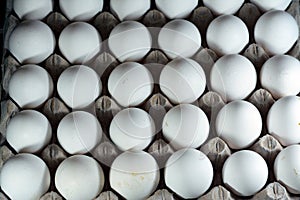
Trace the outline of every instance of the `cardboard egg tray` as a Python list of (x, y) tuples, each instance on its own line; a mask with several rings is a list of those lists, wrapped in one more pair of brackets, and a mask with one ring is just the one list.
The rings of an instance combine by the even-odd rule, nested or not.
[[(264, 157), (269, 167), (269, 178), (263, 190), (251, 197), (245, 198), (236, 196), (227, 189), (222, 182), (221, 173), (223, 164), (228, 156), (236, 151), (229, 148), (225, 142), (216, 136), (214, 125), (214, 121), (218, 112), (225, 104), (217, 93), (207, 90), (194, 104), (200, 107), (208, 116), (211, 128), (209, 138), (199, 149), (207, 155), (214, 167), (214, 180), (209, 190), (199, 199), (203, 200), (218, 199), (300, 199), (300, 197), (288, 193), (284, 186), (274, 180), (273, 163), (276, 156), (283, 148), (277, 140), (267, 133), (266, 125), (264, 124), (261, 136), (250, 149), (255, 151)], [(100, 54), (90, 66), (106, 66), (102, 73), (101, 80), (103, 84), (103, 90), (101, 95), (96, 101), (93, 110), (96, 114), (106, 135), (100, 144), (91, 152), (87, 154), (98, 160), (104, 170), (105, 176), (105, 185), (97, 200), (109, 200), (122, 199), (122, 197), (110, 187), (108, 174), (110, 165), (120, 152), (112, 143), (109, 138), (108, 129), (113, 116), (122, 109), (110, 96), (106, 84), (110, 73), (119, 62), (104, 44)], [(1, 69), (1, 120), (0, 129), (1, 135), (0, 168), (6, 160), (16, 153), (5, 140), (6, 127), (10, 119), (21, 110), (10, 98), (7, 92), (9, 80), (12, 74), (21, 64), (7, 51), (7, 44), (10, 33), (20, 21), (12, 9), (12, 0), (6, 0), (6, 19), (4, 29), (4, 46)], [(55, 89), (53, 95), (42, 107), (36, 109), (45, 115), (51, 123), (53, 132), (53, 137), (50, 144), (41, 152), (36, 154), (43, 159), (49, 167), (51, 175), (51, 185), (49, 191), (40, 199), (55, 200), (63, 199), (55, 187), (54, 182), (54, 176), (56, 169), (60, 162), (69, 156), (59, 145), (56, 136), (56, 131), (59, 121), (67, 114), (71, 112), (70, 108), (65, 105)], [(218, 58), (214, 51), (208, 49), (205, 39), (205, 33), (208, 25), (215, 17), (199, 0), (199, 5), (187, 19), (193, 23), (199, 28), (202, 38), (202, 48), (194, 55), (193, 59), (200, 63), (206, 74)], [(269, 57), (260, 46), (255, 44), (252, 33), (256, 21), (261, 14), (255, 5), (246, 2), (236, 15), (243, 20), (248, 27), (250, 35), (250, 42), (241, 53), (243, 55), (253, 62), (258, 72), (263, 64)], [(162, 200), (181, 199), (164, 184), (163, 167), (167, 159), (174, 151), (159, 132), (146, 150), (155, 157), (161, 169), (160, 181), (156, 191), (149, 199), (154, 200)], [(160, 90), (156, 84), (153, 93), (140, 107), (148, 112), (151, 110), (151, 115), (154, 119), (156, 124), (161, 124), (163, 113), (167, 112), (173, 106)], [(107, 39), (111, 30), (120, 22), (110, 12), (109, 1), (105, 1), (103, 11), (88, 22), (99, 31), (103, 41)], [(52, 77), (55, 84), (62, 71), (71, 65), (63, 56), (56, 45), (55, 53), (39, 65), (46, 69)], [(246, 100), (252, 103), (260, 110), (264, 123), (269, 108), (275, 101), (267, 90), (261, 88), (258, 82), (256, 89)], [(58, 1), (55, 0), (54, 12), (50, 13), (43, 21), (53, 30), (57, 41), (61, 31), (70, 23), (59, 10)], [(152, 1), (152, 7), (139, 21), (148, 27), (161, 27), (169, 21), (160, 11), (156, 10), (154, 1)], [(161, 50), (153, 48), (140, 63), (146, 64), (155, 63), (164, 65), (170, 61)], [(299, 0), (293, 0), (287, 11), (295, 17), (300, 27)], [(288, 54), (300, 59), (300, 42), (298, 41)], [(8, 199), (2, 191), (0, 199)], [(159, 72), (154, 73), (154, 80)]]

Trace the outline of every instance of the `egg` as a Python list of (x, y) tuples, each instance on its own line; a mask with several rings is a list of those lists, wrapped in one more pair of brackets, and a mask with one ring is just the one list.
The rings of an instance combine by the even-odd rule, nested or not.
[(299, 144), (295, 144), (287, 147), (280, 152), (277, 156), (274, 163), (274, 173), (277, 181), (281, 183), (286, 187), (288, 191), (294, 194), (300, 194), (299, 176), (300, 170), (300, 164), (299, 160), (300, 156), (300, 146)]
[(235, 16), (231, 15), (221, 15), (213, 20), (209, 25), (207, 29), (206, 37), (208, 46), (218, 54), (221, 55), (232, 54), (236, 54), (240, 53), (249, 42), (249, 33), (247, 27), (243, 21), (239, 18)]
[(126, 21), (117, 25), (111, 32), (108, 39), (108, 46), (111, 51), (120, 62), (131, 61), (136, 61), (140, 60), (150, 51), (152, 44), (152, 38), (150, 33), (148, 29), (144, 25), (139, 22), (135, 21)]
[(191, 59), (185, 58), (176, 58), (167, 64), (162, 70), (160, 74), (159, 83), (160, 88), (163, 93), (167, 96), (170, 101), (176, 104), (183, 103), (191, 103), (197, 100), (203, 93), (206, 87), (206, 79), (204, 71), (202, 67), (195, 61)]
[(203, 2), (204, 6), (208, 7), (215, 15), (232, 14), (236, 13), (241, 7), (243, 5), (244, 1), (245, 0), (231, 0), (227, 1), (219, 0), (203, 0)]
[(123, 151), (127, 151), (128, 150), (133, 151), (137, 151), (145, 149), (151, 142), (153, 137), (156, 132), (155, 125), (153, 120), (149, 114), (143, 110), (138, 108), (127, 108), (117, 113), (112, 120), (110, 125), (109, 132), (111, 139), (117, 147)]
[(229, 103), (224, 106), (219, 112), (216, 119), (216, 129), (217, 135), (223, 139), (232, 149), (241, 149), (246, 148), (253, 144), (259, 137), (261, 133), (262, 129), (262, 119), (260, 114), (257, 108), (252, 104), (246, 101), (242, 100), (237, 100)]
[(37, 64), (42, 62), (52, 54), (54, 50), (56, 41), (53, 33), (49, 26), (42, 22), (37, 20), (31, 20), (27, 21), (24, 21), (17, 25), (10, 35), (8, 42), (8, 49), (17, 60), (21, 63), (26, 64), (30, 63), (31, 64)]
[(231, 189), (231, 191), (237, 195), (242, 196), (250, 196), (255, 194), (261, 190), (267, 182), (268, 176), (268, 167), (264, 159), (257, 153), (253, 151), (247, 150), (242, 150), (236, 152), (229, 157), (225, 162), (223, 166), (222, 173), (222, 178), (224, 183), (227, 188)]
[(66, 104), (70, 107), (74, 109), (81, 109), (87, 107), (92, 104), (101, 93), (102, 91), (102, 84), (99, 75), (91, 68), (87, 66), (81, 65), (76, 65), (66, 68), (59, 77), (57, 84), (57, 90), (59, 95)]
[(170, 19), (179, 18), (185, 18), (189, 16), (193, 10), (197, 7), (198, 3), (198, 0), (191, 0), (187, 1), (177, 0), (155, 0), (156, 7), (161, 11), (163, 12), (166, 17)]
[(83, 4), (81, 0), (71, 0), (73, 1), (67, 0), (59, 0), (59, 5), (60, 9), (65, 16), (71, 21), (88, 21), (92, 19), (96, 14), (102, 11), (103, 5), (104, 4), (103, 0), (85, 0)]
[(109, 76), (108, 83), (108, 88), (109, 92), (112, 96), (117, 102), (119, 104), (124, 107), (132, 106), (136, 106), (144, 102), (149, 96), (152, 92), (154, 83), (153, 84), (153, 79), (151, 74), (149, 70), (143, 65), (135, 62), (126, 62), (119, 65), (113, 70)]
[(52, 129), (50, 124), (48, 120), (44, 115), (37, 111), (33, 110), (23, 110), (15, 115), (9, 122), (7, 127), (6, 134), (6, 139), (12, 148), (13, 147), (16, 152), (29, 153), (35, 153), (41, 150), (49, 143), (52, 136)]
[(255, 25), (254, 32), (254, 37), (257, 44), (263, 47), (266, 52), (270, 55), (284, 54), (289, 51), (294, 44), (298, 38), (299, 34), (299, 29), (296, 20), (288, 13), (284, 11), (276, 10), (271, 10), (260, 17), (257, 21)]
[(208, 119), (206, 115), (199, 107), (189, 104), (182, 104), (174, 107), (169, 110), (164, 117), (162, 125), (162, 131), (163, 135), (174, 149), (189, 148), (197, 148), (205, 142), (208, 137), (209, 133), (209, 123)]
[(197, 198), (204, 194), (209, 188), (213, 180), (213, 167), (210, 161), (205, 154), (195, 149), (182, 149), (172, 154), (167, 161), (165, 168), (164, 175), (166, 186), (182, 198), (187, 199)]
[(87, 112), (83, 111), (77, 111), (70, 113), (63, 118), (60, 122), (57, 129), (57, 137), (58, 141), (65, 151), (71, 154), (84, 154), (90, 151), (96, 147), (96, 145), (100, 143), (102, 136), (102, 128), (100, 124), (95, 116)]
[(50, 173), (48, 168), (44, 161), (35, 155), (26, 153), (22, 153), (12, 157), (5, 162), (1, 170), (0, 178), (1, 186), (2, 191), (11, 199), (17, 200), (32, 199), (39, 199), (45, 193), (46, 193), (50, 185)]
[(287, 55), (276, 55), (265, 62), (260, 72), (260, 80), (262, 87), (266, 89), (271, 93), (274, 98), (280, 98), (284, 96), (297, 95), (300, 91), (300, 64), (299, 60), (291, 56)]
[(75, 22), (71, 24), (64, 28), (59, 37), (59, 43), (58, 41), (59, 48), (61, 52), (70, 63), (75, 64), (80, 64), (88, 62), (91, 60), (100, 52), (101, 48), (102, 40), (100, 35), (96, 29), (91, 25), (85, 22)]
[(83, 155), (77, 155), (66, 158), (59, 166), (56, 171), (55, 176), (55, 186), (61, 195), (66, 199), (78, 200), (89, 199), (94, 199), (102, 190), (104, 185), (105, 179), (104, 174), (102, 168), (95, 159), (91, 157)]
[(150, 154), (143, 151), (135, 152), (126, 151), (118, 156), (113, 162), (110, 169), (109, 176), (110, 185), (112, 189), (113, 189), (126, 199), (145, 199), (151, 195), (155, 190), (158, 185), (160, 176), (159, 169), (157, 164), (155, 160)]
[(210, 81), (211, 89), (216, 92), (221, 96), (224, 101), (231, 101), (236, 100), (243, 99), (249, 96), (256, 86), (257, 80), (257, 76), (256, 71), (254, 66), (246, 57), (236, 54), (226, 55), (217, 60), (213, 66), (210, 73)]
[(249, 1), (259, 7), (262, 11), (277, 10), (284, 10), (288, 7), (292, 0), (271, 0), (273, 1), (265, 0), (251, 0)]
[(9, 96), (22, 108), (35, 108), (40, 106), (52, 95), (53, 91), (53, 83), (52, 79), (48, 73), (45, 69), (39, 66), (31, 64), (31, 65), (28, 64), (20, 67), (13, 73), (9, 81), (9, 85), (8, 90)]
[(173, 59), (177, 57), (190, 57), (194, 55), (198, 51), (201, 46), (201, 36), (199, 31), (197, 27), (192, 23), (186, 20), (182, 19), (177, 19), (169, 22), (163, 26), (158, 35), (158, 44), (160, 49), (164, 51), (164, 52), (169, 58)]
[(27, 1), (21, 0), (14, 0), (13, 3), (13, 9), (20, 19), (25, 20), (40, 20), (46, 17), (49, 13), (53, 11), (53, 0), (25, 0)]
[(150, 8), (151, 4), (151, 0), (121, 0), (123, 1), (117, 0), (111, 0), (110, 3), (110, 8), (112, 13), (118, 17), (120, 21), (129, 20), (137, 20), (141, 18)]
[(298, 143), (300, 142), (300, 137), (299, 133), (300, 129), (300, 97), (296, 96), (287, 96), (281, 98), (274, 103), (270, 109), (267, 116), (267, 124), (268, 132), (276, 138), (282, 145), (287, 146)]

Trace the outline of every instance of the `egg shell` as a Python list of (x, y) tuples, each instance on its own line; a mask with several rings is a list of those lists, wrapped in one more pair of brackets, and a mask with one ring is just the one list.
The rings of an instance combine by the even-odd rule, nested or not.
[(46, 17), (49, 13), (53, 11), (53, 0), (25, 0), (27, 1), (21, 0), (14, 0), (13, 3), (13, 9), (20, 19), (25, 20), (40, 20)]
[(228, 101), (243, 99), (249, 96), (251, 92), (255, 89), (257, 81), (257, 76), (255, 68), (251, 62), (245, 57), (237, 54), (233, 54), (231, 55), (226, 55), (217, 60), (213, 66), (210, 73), (210, 83), (212, 90), (220, 94), (220, 95), (225, 102)]
[(117, 16), (120, 21), (129, 20), (137, 20), (141, 18), (150, 8), (151, 4), (151, 1), (149, 0), (121, 0), (123, 1), (117, 0), (111, 0), (110, 3), (110, 8), (112, 13), (116, 16)]
[(158, 9), (164, 13), (164, 15), (170, 19), (181, 18), (185, 18), (189, 16), (193, 10), (197, 7), (198, 3), (198, 0), (191, 0), (187, 1), (177, 0), (155, 0), (156, 6)]
[(272, 95), (276, 99), (280, 98), (284, 96), (297, 95), (300, 91), (300, 64), (299, 60), (291, 56), (287, 55), (276, 55), (265, 62), (260, 72), (260, 80), (263, 88), (267, 89)]
[(151, 74), (145, 66), (135, 62), (126, 62), (117, 66), (111, 73), (108, 80), (108, 88), (109, 92), (112, 96), (117, 102), (119, 104), (124, 107), (132, 106), (136, 106), (140, 104), (146, 100), (152, 92), (153, 88), (153, 79)]
[(205, 89), (206, 85), (206, 79), (204, 71), (202, 67), (195, 61), (191, 59), (185, 58), (177, 58), (168, 63), (162, 70), (160, 74), (159, 83), (161, 91), (167, 96), (169, 100), (176, 104), (183, 103), (191, 103), (197, 100), (203, 93)]
[(151, 195), (155, 190), (159, 182), (160, 175), (158, 166), (154, 158), (149, 154), (143, 151), (135, 152), (126, 151), (118, 156), (113, 162), (110, 171), (109, 175), (110, 185), (113, 189), (126, 199), (145, 199)]
[(299, 136), (300, 128), (300, 97), (296, 96), (287, 96), (281, 98), (274, 103), (270, 109), (268, 113), (267, 120), (267, 124), (268, 132), (276, 138), (283, 146), (287, 146), (298, 143), (300, 142), (300, 134)]
[(87, 21), (91, 19), (98, 13), (102, 11), (104, 2), (102, 1), (104, 0), (85, 0), (84, 3), (80, 0), (71, 0), (73, 1), (65, 0), (59, 0), (59, 5), (62, 12), (70, 21)]
[(270, 55), (284, 54), (289, 51), (294, 44), (298, 38), (299, 34), (299, 29), (296, 20), (288, 13), (284, 11), (276, 10), (271, 10), (260, 17), (257, 21), (255, 25), (254, 32), (254, 37), (257, 44), (263, 47), (266, 52)]
[(168, 188), (169, 188), (178, 195), (183, 198), (186, 199), (198, 198), (208, 190), (213, 180), (213, 167), (210, 161), (205, 154), (195, 149), (182, 149), (172, 154), (167, 161), (165, 169), (165, 182)]
[(53, 91), (53, 83), (52, 79), (48, 73), (45, 69), (37, 65), (29, 65), (29, 64), (20, 67), (13, 73), (9, 81), (9, 85), (8, 92), (10, 97), (22, 108), (35, 108), (40, 106), (52, 95)]
[(209, 122), (207, 117), (203, 111), (199, 107), (189, 104), (181, 104), (174, 107), (167, 112), (163, 120), (162, 127), (163, 136), (168, 140), (170, 145), (175, 149), (188, 148), (197, 148), (205, 142), (208, 137), (209, 133)]
[(152, 139), (156, 132), (154, 122), (150, 115), (145, 111), (138, 108), (126, 108), (115, 115), (111, 122), (109, 130), (110, 138), (117, 146), (120, 150), (125, 151), (129, 150), (132, 151), (139, 151), (144, 149), (151, 143)]
[(95, 116), (87, 112), (83, 111), (76, 111), (71, 113), (70, 113), (63, 118), (60, 122), (57, 129), (57, 135), (58, 141), (63, 148), (70, 154), (84, 154), (96, 147), (96, 145), (100, 143), (102, 136), (102, 128), (100, 124)]
[(246, 148), (253, 144), (260, 135), (262, 130), (262, 119), (260, 114), (257, 108), (252, 104), (246, 101), (242, 100), (236, 100), (225, 105), (219, 112), (216, 119), (216, 131), (218, 136), (225, 140), (226, 143), (233, 149), (241, 149)]
[(243, 150), (234, 153), (226, 160), (223, 166), (222, 172), (222, 176), (224, 184), (228, 188), (237, 195), (242, 196), (250, 196), (255, 194), (261, 190), (267, 182), (268, 176), (268, 167), (264, 159), (257, 153), (253, 151), (247, 150)]
[(206, 37), (209, 48), (215, 51), (218, 55), (235, 54), (240, 53), (249, 42), (249, 33), (247, 27), (243, 21), (239, 18), (235, 16), (231, 15), (221, 15), (213, 20), (209, 25), (207, 29)]
[(78, 200), (89, 199), (94, 199), (102, 190), (104, 185), (105, 179), (103, 171), (101, 167), (96, 160), (91, 157), (83, 155), (76, 155), (65, 159), (58, 167), (55, 174), (55, 185), (60, 194), (66, 199)]
[(120, 62), (131, 61), (136, 61), (140, 60), (150, 51), (152, 44), (152, 38), (150, 33), (148, 29), (144, 25), (139, 22), (135, 21), (126, 21), (117, 25), (111, 32), (108, 39), (108, 44), (109, 48), (115, 56)]
[(88, 62), (96, 56), (100, 52), (101, 48), (102, 40), (100, 35), (96, 29), (91, 25), (85, 22), (74, 22), (65, 27), (61, 33), (59, 37), (59, 43), (58, 41), (59, 48), (61, 52), (70, 63), (75, 64), (80, 64)]
[(244, 2), (244, 0), (229, 0), (225, 1), (221, 0), (203, 0), (204, 7), (205, 6), (207, 7), (216, 15), (233, 14), (237, 12), (240, 9)]
[(299, 160), (300, 156), (300, 145), (296, 144), (297, 145), (292, 145), (287, 147), (280, 152), (277, 156), (274, 163), (274, 173), (277, 181), (281, 183), (286, 187), (288, 191), (294, 194), (300, 194), (299, 178), (300, 168), (300, 164)]
[(250, 0), (250, 2), (254, 4), (258, 7), (263, 11), (276, 10), (286, 10), (287, 6), (288, 7), (292, 0), (271, 0), (273, 1), (265, 0)]
[(16, 152), (29, 153), (34, 153), (38, 152), (44, 148), (50, 141), (52, 134), (52, 129), (50, 124), (48, 120), (44, 115), (37, 111), (31, 110), (25, 110), (16, 114), (9, 122), (6, 132), (6, 139), (12, 148), (13, 147)]
[(23, 64), (37, 64), (42, 62), (53, 53), (55, 46), (56, 41), (53, 33), (49, 26), (42, 22), (37, 20), (26, 20), (17, 25), (10, 35), (8, 42), (8, 49), (19, 62)]
[(87, 107), (92, 104), (101, 93), (102, 91), (102, 84), (99, 75), (91, 68), (87, 66), (81, 65), (76, 65), (69, 67), (63, 71), (58, 80), (57, 85), (57, 90), (59, 95), (66, 104), (70, 107), (74, 109), (81, 109)]
[(160, 49), (164, 51), (164, 52), (169, 58), (173, 59), (177, 57), (190, 57), (194, 55), (198, 51), (201, 46), (201, 42), (202, 42), (200, 33), (197, 27), (192, 23), (186, 20), (182, 19), (176, 19), (169, 22), (163, 26), (158, 35), (158, 44)]
[(15, 156), (6, 161), (1, 170), (0, 179), (1, 184), (1, 188), (10, 199), (18, 200), (31, 199), (39, 199), (45, 193), (46, 193), (50, 185), (50, 173), (48, 168), (44, 161), (38, 157), (32, 154), (22, 153)]

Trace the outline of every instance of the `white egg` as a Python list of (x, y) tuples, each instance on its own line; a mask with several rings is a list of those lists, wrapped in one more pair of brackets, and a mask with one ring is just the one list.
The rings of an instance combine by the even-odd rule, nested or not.
[(225, 140), (228, 145), (233, 149), (241, 149), (249, 147), (252, 144), (258, 139), (261, 133), (262, 129), (262, 119), (260, 114), (257, 108), (252, 104), (246, 101), (240, 100), (236, 100), (225, 105), (219, 112), (216, 119), (216, 131), (218, 136)]
[(288, 13), (284, 11), (276, 10), (272, 10), (262, 15), (257, 21), (254, 30), (254, 35), (256, 43), (264, 48), (265, 51), (270, 55), (284, 54), (289, 51), (294, 44), (298, 38), (299, 33), (299, 29), (296, 20)]
[(156, 6), (158, 9), (164, 13), (164, 15), (170, 19), (179, 18), (184, 18), (188, 17), (198, 4), (198, 0), (191, 0), (187, 1), (177, 0), (155, 0)]
[(126, 21), (117, 25), (111, 32), (108, 39), (108, 44), (109, 48), (118, 60), (122, 62), (127, 61), (136, 61), (140, 60), (150, 51), (152, 44), (152, 38), (150, 33), (148, 29), (144, 25), (139, 22), (135, 21)]
[(87, 23), (83, 22), (75, 22), (71, 24), (64, 28), (59, 37), (59, 43), (58, 41), (59, 48), (61, 52), (70, 63), (75, 64), (80, 64), (88, 62), (92, 59), (100, 52), (101, 48), (102, 41), (101, 37), (96, 29), (91, 25)]
[(206, 85), (206, 79), (205, 74), (202, 68), (198, 63), (191, 59), (183, 58), (177, 58), (168, 63), (162, 70), (160, 75), (159, 82), (160, 88), (163, 93), (167, 96), (169, 100), (176, 104), (183, 103), (191, 103), (197, 100), (203, 93), (205, 89)]
[(255, 194), (261, 190), (267, 182), (268, 176), (268, 167), (264, 159), (257, 153), (253, 151), (247, 150), (243, 150), (235, 153), (230, 156), (225, 162), (223, 166), (222, 175), (223, 181), (226, 187), (232, 190), (232, 192), (240, 196), (250, 196)]
[(274, 103), (270, 109), (267, 118), (267, 124), (268, 132), (276, 138), (282, 145), (287, 146), (298, 143), (300, 142), (300, 111), (299, 113), (300, 107), (300, 97), (296, 96), (287, 96), (281, 98)]
[(128, 108), (121, 111), (114, 116), (110, 125), (109, 132), (111, 140), (113, 141), (120, 150), (125, 151), (129, 150), (132, 151), (137, 151), (145, 149), (151, 142), (156, 130), (154, 122), (150, 115), (145, 111), (138, 108)]
[(91, 19), (98, 13), (102, 11), (103, 5), (103, 0), (85, 0), (84, 3), (80, 0), (71, 0), (73, 1), (67, 0), (59, 0), (59, 3), (60, 9), (65, 16), (71, 21), (87, 21)]
[(91, 157), (83, 155), (76, 155), (65, 159), (58, 167), (55, 174), (55, 185), (60, 194), (66, 199), (78, 200), (89, 199), (94, 199), (102, 190), (104, 185), (105, 179), (103, 171), (101, 167), (96, 160)]
[(9, 38), (8, 45), (8, 49), (19, 62), (25, 64), (29, 63), (34, 64), (40, 63), (42, 62), (53, 53), (55, 46), (56, 41), (53, 33), (49, 26), (44, 23), (40, 21), (33, 21), (24, 21), (17, 25), (11, 34)]
[(21, 0), (13, 0), (13, 9), (20, 19), (24, 20), (40, 20), (46, 17), (49, 13), (53, 11), (53, 0), (25, 0), (27, 1)]
[(267, 0), (251, 0), (249, 1), (259, 7), (262, 11), (277, 10), (284, 10), (288, 7), (292, 0), (271, 0), (273, 1)]
[(57, 129), (57, 135), (58, 141), (65, 151), (71, 154), (84, 154), (95, 148), (97, 144), (99, 144), (101, 140), (102, 136), (102, 129), (100, 124), (95, 116), (87, 112), (83, 111), (77, 111), (70, 113), (63, 118), (60, 122)]
[(173, 59), (177, 57), (190, 57), (194, 55), (198, 51), (201, 46), (201, 36), (199, 31), (197, 27), (192, 23), (186, 20), (181, 19), (177, 19), (169, 22), (163, 26), (159, 33), (158, 38), (158, 44), (160, 49), (164, 51), (164, 52), (169, 58)]
[(11, 147), (13, 147), (16, 152), (33, 153), (39, 152), (41, 150), (49, 143), (52, 135), (52, 129), (50, 124), (48, 120), (44, 115), (39, 112), (32, 110), (25, 110), (16, 114), (9, 122), (6, 132), (6, 138)]
[(155, 190), (159, 182), (160, 175), (158, 166), (155, 160), (151, 155), (147, 153), (142, 151), (138, 152), (134, 152), (126, 151), (120, 155), (114, 160), (110, 169), (109, 179), (110, 181), (110, 186), (117, 192), (126, 199), (145, 199), (152, 194)]
[(210, 161), (205, 154), (195, 149), (183, 149), (173, 153), (167, 161), (165, 169), (165, 175), (164, 175), (166, 186), (176, 193), (176, 194), (185, 199), (198, 198), (208, 190), (212, 182), (213, 178), (213, 167)]
[(154, 83), (153, 84), (153, 79), (151, 74), (145, 66), (135, 62), (126, 62), (117, 66), (111, 73), (108, 80), (108, 88), (109, 92), (112, 96), (117, 102), (119, 104), (124, 107), (132, 106), (136, 106), (140, 104), (146, 100), (152, 92)]
[(274, 173), (277, 181), (278, 181), (284, 185), (288, 190), (290, 192), (294, 194), (300, 194), (299, 176), (300, 174), (300, 145), (298, 144), (296, 145), (292, 145), (287, 147), (280, 152), (277, 156), (274, 163)]
[(213, 20), (209, 25), (207, 31), (206, 37), (208, 46), (218, 54), (220, 55), (231, 54), (235, 54), (240, 53), (249, 42), (249, 33), (247, 27), (243, 21), (239, 18), (235, 16), (231, 15), (221, 15)]
[(45, 193), (46, 193), (50, 185), (50, 173), (48, 168), (46, 164), (38, 157), (32, 154), (22, 153), (14, 156), (4, 163), (3, 167), (2, 167), (0, 176), (1, 188), (9, 198), (14, 200), (35, 199), (39, 199)]
[(188, 148), (197, 148), (205, 142), (208, 137), (209, 133), (209, 122), (207, 117), (203, 111), (199, 107), (189, 104), (183, 104), (176, 106), (169, 110), (166, 114), (163, 120), (162, 127), (163, 136), (168, 140), (170, 145), (175, 149)]
[(243, 5), (244, 1), (245, 0), (226, 0), (228, 1), (220, 0), (203, 0), (203, 2), (204, 6), (208, 7), (215, 15), (232, 14), (236, 13), (241, 7)]
[(70, 107), (74, 109), (79, 109), (84, 108), (92, 104), (101, 93), (102, 89), (102, 84), (99, 76), (92, 68), (82, 65), (75, 65), (70, 67), (63, 71), (58, 80), (57, 85), (57, 90), (59, 95), (66, 104)]
[(291, 56), (287, 55), (276, 55), (265, 62), (260, 72), (260, 80), (263, 88), (267, 89), (271, 93), (274, 98), (279, 98), (285, 96), (293, 95), (297, 95), (300, 91), (300, 64), (299, 60)]
[(28, 65), (30, 64), (19, 67), (13, 74), (10, 79), (9, 83), (9, 87), (8, 89), (10, 97), (22, 108), (35, 108), (40, 106), (52, 95), (53, 91), (53, 83), (52, 79), (48, 73), (45, 69), (39, 66), (35, 65)]
[(117, 0), (111, 0), (110, 3), (110, 8), (112, 12), (113, 13), (118, 17), (120, 21), (129, 20), (137, 20), (141, 18), (150, 8), (151, 4), (151, 0), (121, 0), (123, 1)]
[(254, 66), (246, 57), (236, 54), (226, 55), (217, 60), (217, 61), (213, 66), (210, 73), (210, 82), (212, 90), (220, 94), (224, 101), (229, 101), (243, 99), (250, 95), (251, 92), (255, 89), (257, 81), (257, 76), (256, 71)]

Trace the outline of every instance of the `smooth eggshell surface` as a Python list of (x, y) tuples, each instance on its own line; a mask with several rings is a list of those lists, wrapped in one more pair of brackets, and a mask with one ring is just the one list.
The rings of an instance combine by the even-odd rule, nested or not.
[(66, 199), (78, 200), (89, 199), (94, 199), (102, 191), (104, 184), (105, 179), (103, 171), (101, 167), (97, 162), (97, 161), (92, 158), (88, 156), (82, 155), (76, 155), (68, 158), (63, 161), (58, 167), (55, 174), (55, 185), (60, 194)]
[(45, 193), (46, 193), (50, 185), (50, 173), (48, 168), (44, 161), (38, 157), (32, 154), (22, 153), (15, 156), (6, 161), (2, 167), (0, 176), (1, 188), (9, 198), (14, 200), (35, 199), (39, 199)]
[(218, 15), (229, 14), (233, 14), (237, 12), (243, 4), (244, 2), (244, 0), (226, 0), (228, 1), (220, 0), (203, 0), (203, 4), (211, 10), (214, 14)]
[(267, 0), (251, 0), (249, 1), (259, 7), (262, 11), (277, 10), (284, 10), (288, 7), (292, 0), (271, 0), (273, 1)]
[(13, 9), (20, 19), (24, 20), (40, 20), (46, 17), (53, 9), (53, 0), (29, 0), (23, 1), (25, 0), (14, 0), (13, 3)]
[(8, 91), (11, 98), (22, 108), (35, 108), (40, 106), (52, 95), (53, 91), (53, 83), (52, 79), (48, 73), (45, 69), (39, 66), (35, 65), (29, 65), (29, 64), (20, 67), (13, 73), (10, 79)]
[(177, 194), (185, 199), (198, 198), (208, 190), (213, 180), (213, 167), (210, 161), (205, 154), (195, 149), (181, 149), (183, 150), (176, 151), (167, 161), (165, 169), (165, 182), (168, 188), (169, 188)]
[(268, 132), (276, 138), (282, 145), (287, 146), (298, 143), (300, 142), (300, 111), (299, 113), (300, 107), (300, 97), (296, 96), (287, 96), (281, 98), (274, 103), (270, 109), (268, 113), (267, 120), (267, 124)]
[(230, 156), (225, 162), (223, 166), (222, 175), (223, 181), (226, 187), (230, 188), (234, 193), (240, 196), (250, 196), (255, 194), (263, 188), (267, 181), (268, 177), (268, 167), (264, 159), (257, 153), (253, 151), (247, 150), (243, 150), (235, 153)]
[(191, 0), (187, 1), (177, 0), (155, 0), (156, 6), (159, 10), (163, 12), (169, 19), (180, 18), (185, 18), (189, 16), (191, 12), (195, 9), (198, 4), (198, 0)]
[(162, 129), (163, 135), (169, 142), (172, 147), (176, 149), (187, 148), (191, 147), (192, 148), (197, 148), (206, 141), (209, 133), (209, 122), (207, 117), (203, 111), (198, 107), (188, 104), (181, 104), (169, 110), (165, 116), (163, 120)]
[(30, 20), (28, 21), (24, 21), (17, 25), (11, 34), (9, 38), (8, 45), (8, 49), (19, 62), (25, 64), (29, 63), (31, 64), (35, 64), (43, 62), (47, 58), (53, 53), (55, 46), (56, 41), (53, 33), (49, 26), (42, 22), (37, 20)]
[(117, 157), (113, 162), (111, 167), (109, 176), (110, 182), (110, 186), (121, 195), (126, 199), (146, 199), (150, 194), (154, 192), (159, 182), (160, 175), (158, 166), (155, 160), (151, 155), (147, 153), (142, 151), (138, 152), (134, 152), (126, 151)]

